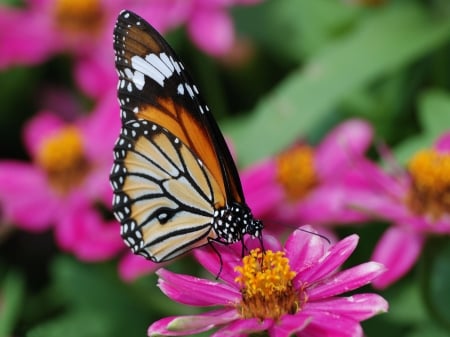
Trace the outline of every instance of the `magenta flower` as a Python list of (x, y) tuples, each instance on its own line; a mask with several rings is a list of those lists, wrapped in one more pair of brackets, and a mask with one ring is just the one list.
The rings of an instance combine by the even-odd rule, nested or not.
[(372, 128), (367, 122), (354, 119), (343, 123), (330, 132), (316, 148), (303, 144), (299, 144), (277, 156), (255, 165), (243, 171), (241, 177), (247, 201), (256, 217), (263, 218), (270, 226), (270, 222), (289, 224), (303, 224), (308, 223), (321, 224), (358, 222), (368, 218), (364, 214), (348, 207), (347, 199), (358, 193), (364, 181), (355, 169), (355, 164), (362, 160), (366, 160), (363, 155), (369, 146), (372, 139)]
[[(23, 7), (11, 7), (4, 5), (0, 5), (0, 45), (9, 46), (0, 54), (0, 68), (20, 64), (34, 64), (42, 62), (59, 53), (69, 53), (81, 58), (92, 57), (98, 60), (105, 50), (110, 52), (111, 34), (118, 13), (125, 8), (135, 11), (147, 20), (162, 33), (173, 28), (185, 23), (192, 40), (203, 50), (212, 55), (222, 55), (231, 49), (234, 39), (234, 32), (232, 20), (227, 11), (229, 7), (240, 4), (247, 5), (253, 4), (260, 1), (232, 0), (139, 0), (131, 3), (125, 0), (113, 1), (92, 0), (79, 2), (67, 0), (27, 0)], [(112, 64), (113, 57), (102, 58), (108, 61)]]
[(209, 54), (215, 56), (222, 56), (231, 51), (235, 41), (235, 37), (234, 26), (231, 18), (226, 9), (233, 5), (244, 4), (246, 5), (260, 1), (224, 0), (191, 0), (191, 6), (186, 22), (187, 30), (192, 41), (203, 50)]
[(136, 255), (132, 253), (128, 250), (119, 263), (118, 271), (120, 276), (123, 281), (128, 282), (132, 282), (138, 278), (153, 272), (161, 267), (161, 263), (155, 263), (150, 261), (146, 259), (141, 256)]
[(119, 120), (110, 112), (118, 109), (113, 99), (104, 99), (90, 116), (80, 118), (72, 122), (65, 121), (53, 113), (45, 111), (39, 113), (25, 125), (23, 134), (25, 146), (31, 156), (31, 162), (12, 160), (0, 160), (0, 199), (3, 221), (9, 222), (24, 230), (38, 232), (54, 226), (57, 241), (60, 247), (85, 260), (97, 260), (111, 257), (124, 247), (119, 235), (119, 228), (115, 220), (104, 220), (99, 204), (107, 211), (110, 207), (112, 195), (107, 178), (111, 163), (111, 150), (119, 130)]
[(384, 288), (398, 280), (410, 270), (418, 258), (428, 235), (450, 235), (450, 132), (439, 137), (433, 149), (427, 149), (417, 152), (410, 160), (406, 169), (400, 168), (397, 163), (390, 173), (370, 162), (360, 162), (359, 170), (367, 177), (368, 188), (361, 192), (358, 198), (349, 200), (350, 204), (373, 215), (392, 222), (393, 224), (384, 234), (376, 246), (373, 255), (374, 260), (383, 263), (389, 270), (372, 283), (375, 287)]
[[(283, 250), (274, 238), (266, 242), (267, 251), (263, 255), (259, 248), (251, 250), (250, 254), (241, 259), (239, 244), (233, 248), (216, 246), (220, 251), (224, 264), (220, 276), (224, 282), (214, 281), (173, 273), (163, 269), (158, 270), (159, 286), (164, 293), (173, 300), (188, 305), (196, 306), (217, 307), (203, 314), (164, 318), (152, 324), (148, 330), (148, 336), (179, 336), (197, 333), (217, 328), (213, 336), (244, 336), (254, 333), (265, 331), (271, 336), (281, 337), (294, 335), (301, 336), (363, 336), (360, 322), (388, 309), (388, 303), (377, 294), (363, 293), (345, 297), (339, 295), (356, 289), (369, 283), (384, 271), (384, 267), (376, 262), (368, 262), (343, 271), (338, 270), (356, 247), (358, 240), (356, 235), (350, 236), (330, 247), (327, 242), (317, 235), (297, 230), (288, 239)], [(202, 265), (216, 276), (220, 265), (216, 253), (210, 250), (199, 250), (195, 253)]]

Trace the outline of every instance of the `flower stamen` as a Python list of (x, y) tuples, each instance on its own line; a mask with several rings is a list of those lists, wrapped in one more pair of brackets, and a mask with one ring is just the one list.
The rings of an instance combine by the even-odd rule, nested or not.
[(59, 27), (63, 30), (69, 33), (81, 34), (92, 34), (97, 32), (101, 26), (101, 24), (103, 17), (103, 11), (100, 0), (82, 0), (78, 1), (68, 0), (58, 0), (55, 5), (55, 19)]
[(251, 251), (250, 254), (243, 258), (243, 265), (235, 268), (239, 275), (235, 280), (241, 286), (242, 300), (238, 305), (238, 310), (243, 318), (251, 318), (255, 317), (261, 319), (272, 318), (278, 320), (283, 314), (292, 314), (298, 311), (304, 303), (304, 296), (300, 296), (293, 286), (292, 282), (297, 272), (290, 270), (289, 261), (285, 256), (284, 252), (274, 252), (270, 250), (263, 252), (258, 248)]
[(444, 213), (450, 213), (450, 154), (442, 153), (432, 149), (426, 149), (418, 152), (410, 161), (408, 166), (408, 170), (412, 178), (412, 187), (406, 201), (410, 208), (418, 214), (429, 214), (434, 220), (438, 220)]
[(80, 183), (86, 175), (88, 168), (87, 160), (84, 155), (83, 145), (81, 136), (78, 130), (74, 127), (69, 126), (63, 129), (44, 140), (37, 154), (37, 164), (44, 169), (48, 176), (50, 184), (56, 191), (65, 194), (72, 187)]
[(282, 185), (287, 195), (290, 200), (299, 200), (308, 194), (317, 184), (318, 180), (314, 163), (314, 150), (310, 146), (304, 145), (298, 145), (280, 154), (277, 158), (278, 171), (277, 178), (278, 182)]

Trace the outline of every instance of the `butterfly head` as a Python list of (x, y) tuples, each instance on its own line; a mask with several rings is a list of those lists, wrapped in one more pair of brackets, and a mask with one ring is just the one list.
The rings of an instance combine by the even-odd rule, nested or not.
[(245, 232), (253, 237), (257, 238), (261, 238), (262, 236), (262, 231), (264, 227), (262, 221), (257, 219), (252, 219), (252, 220), (247, 226), (245, 229)]

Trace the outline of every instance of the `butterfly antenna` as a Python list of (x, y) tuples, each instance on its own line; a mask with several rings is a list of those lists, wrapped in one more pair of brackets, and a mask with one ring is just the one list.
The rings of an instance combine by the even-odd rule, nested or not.
[(329, 244), (331, 244), (330, 238), (329, 240), (325, 235), (314, 232), (301, 228), (299, 228), (299, 230), (309, 234), (317, 236), (325, 240)]

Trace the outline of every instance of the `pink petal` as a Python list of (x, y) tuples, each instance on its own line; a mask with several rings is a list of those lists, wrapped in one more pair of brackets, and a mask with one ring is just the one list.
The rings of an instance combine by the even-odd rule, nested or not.
[(231, 285), (235, 284), (234, 280), (238, 276), (234, 269), (238, 265), (241, 263), (241, 255), (235, 250), (234, 245), (226, 246), (223, 247), (219, 244), (215, 244), (215, 247), (218, 251), (222, 260), (222, 264), (221, 264), (218, 253), (210, 247), (204, 247), (200, 249), (196, 249), (193, 253), (195, 257), (204, 268), (210, 272), (213, 276), (218, 277), (226, 282)]
[(231, 18), (229, 16), (226, 12), (215, 8), (208, 8), (206, 7), (201, 10), (194, 12), (188, 23), (188, 31), (191, 38), (201, 49), (214, 56), (220, 56), (229, 51), (233, 44), (234, 38), (234, 30)]
[(226, 309), (221, 309), (198, 315), (186, 316), (175, 316), (164, 318), (152, 324), (148, 329), (148, 336), (183, 336), (197, 333), (209, 330), (218, 325), (226, 324), (239, 318), (238, 313), (233, 309), (230, 310)]
[(24, 127), (23, 132), (23, 136), (25, 145), (28, 151), (32, 157), (35, 157), (40, 149), (43, 141), (53, 134), (61, 130), (62, 127), (64, 127), (64, 122), (55, 113), (44, 111), (39, 113), (34, 117), (28, 121)]
[(361, 194), (358, 188), (352, 188), (347, 184), (323, 184), (310, 193), (306, 199), (299, 203), (297, 211), (299, 215), (305, 223), (324, 224), (328, 224), (332, 223), (336, 224), (341, 223), (347, 224), (351, 222), (360, 222), (368, 219), (367, 214), (351, 206), (350, 200), (358, 200)]
[(210, 336), (213, 337), (239, 336), (250, 336), (266, 330), (273, 326), (274, 322), (268, 319), (261, 321), (255, 318), (256, 319), (239, 319), (235, 320)]
[(301, 313), (297, 315), (285, 315), (281, 317), (279, 321), (270, 328), (269, 333), (270, 337), (289, 337), (305, 329), (306, 326), (312, 321), (312, 317)]
[(74, 73), (75, 79), (78, 85), (85, 93), (94, 98), (101, 98), (110, 91), (109, 88), (115, 88), (117, 81), (117, 76), (114, 70), (114, 60), (108, 48), (96, 48), (97, 52), (93, 55), (89, 55), (86, 57), (80, 57), (74, 65)]
[(437, 150), (444, 153), (449, 153), (450, 151), (450, 132), (447, 132), (440, 136), (438, 140), (436, 142), (434, 147)]
[(166, 1), (168, 0), (154, 0), (150, 2), (135, 3), (134, 10), (137, 13), (147, 21), (162, 34), (166, 33), (167, 31), (176, 27), (182, 24), (188, 20), (189, 16), (193, 9), (193, 5), (192, 1), (178, 0)]
[(308, 295), (309, 301), (314, 301), (338, 295), (358, 288), (368, 284), (385, 271), (385, 267), (381, 264), (376, 262), (368, 262), (357, 266), (338, 273), (330, 277), (308, 289)]
[[(289, 260), (290, 267), (298, 273), (307, 268), (315, 264), (325, 253), (328, 244), (321, 236), (313, 234), (316, 232), (309, 226), (304, 226), (299, 230), (295, 230), (286, 241), (285, 246), (286, 255)], [(303, 229), (312, 233), (309, 233), (301, 230), (302, 229)]]
[(356, 247), (358, 240), (358, 236), (354, 234), (343, 239), (330, 248), (328, 252), (314, 265), (307, 269), (298, 273), (296, 279), (300, 282), (305, 282), (310, 284), (315, 282), (329, 275), (334, 272), (337, 268), (341, 266), (352, 253)]
[(349, 297), (332, 298), (321, 301), (309, 301), (305, 307), (305, 311), (310, 310), (328, 312), (333, 313), (353, 319), (358, 321), (362, 321), (372, 317), (377, 314), (388, 311), (388, 305), (387, 301), (377, 294), (357, 294)]
[(58, 198), (51, 189), (44, 173), (31, 165), (14, 161), (2, 161), (0, 164), (0, 191), (1, 211), (5, 219), (14, 223), (20, 228), (31, 231), (41, 231), (46, 229), (53, 225), (58, 216), (64, 201)]
[(14, 65), (30, 65), (42, 62), (49, 58), (52, 54), (62, 49), (62, 44), (52, 26), (52, 16), (41, 9), (32, 11), (12, 9), (4, 6), (0, 6), (0, 46), (9, 46), (2, 49), (2, 53), (0, 53), (0, 68), (4, 69)]
[(383, 289), (395, 282), (409, 271), (417, 259), (422, 249), (424, 242), (424, 237), (417, 233), (404, 230), (401, 227), (397, 226), (388, 229), (377, 244), (372, 257), (374, 261), (377, 261), (384, 264), (388, 270), (374, 281), (373, 284), (376, 288)]
[(305, 327), (297, 336), (304, 337), (362, 337), (363, 333), (362, 329), (358, 321), (350, 318), (333, 313), (310, 310), (305, 310), (302, 315), (312, 315), (312, 320), (310, 324)]
[(113, 196), (112, 190), (108, 180), (107, 179), (110, 173), (111, 169), (111, 161), (107, 161), (99, 162), (91, 162), (92, 168), (86, 177), (81, 185), (76, 187), (76, 190), (85, 195), (86, 199), (92, 200), (101, 204), (109, 211), (111, 211), (111, 203)]
[(163, 293), (173, 300), (184, 304), (198, 306), (211, 306), (220, 305), (229, 306), (240, 301), (240, 292), (225, 284), (198, 278), (187, 275), (176, 274), (164, 269), (160, 269), (156, 273), (159, 277), (158, 285)]
[(272, 160), (267, 160), (252, 166), (242, 171), (240, 175), (243, 188), (247, 203), (251, 209), (255, 217), (262, 217), (272, 210), (277, 208), (277, 206), (285, 200), (285, 193), (276, 180), (276, 163)]
[(357, 119), (352, 119), (341, 124), (331, 131), (317, 148), (315, 160), (316, 164), (316, 168), (322, 180), (334, 180), (338, 177), (337, 172), (343, 170), (352, 164), (352, 162), (362, 156), (369, 146), (373, 136), (373, 131), (369, 123), (365, 121)]
[(107, 259), (114, 256), (125, 247), (119, 234), (119, 224), (115, 221), (104, 221), (100, 212), (81, 194), (71, 196), (71, 200), (67, 201), (68, 206), (66, 212), (57, 225), (55, 233), (58, 244), (64, 249), (71, 252), (82, 260), (89, 261), (97, 261)]
[(136, 255), (131, 253), (127, 253), (121, 260), (119, 264), (119, 274), (122, 279), (126, 282), (131, 282), (144, 275), (149, 274), (160, 268), (163, 264), (158, 263), (154, 263), (148, 260), (141, 256)]

